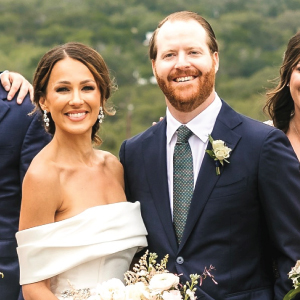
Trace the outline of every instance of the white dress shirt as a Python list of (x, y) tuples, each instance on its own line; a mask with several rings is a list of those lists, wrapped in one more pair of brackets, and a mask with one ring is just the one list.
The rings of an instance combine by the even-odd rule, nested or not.
[[(208, 137), (212, 131), (217, 117), (221, 108), (222, 103), (216, 92), (215, 94), (215, 98), (213, 102), (203, 111), (193, 119), (185, 125), (193, 132), (193, 135), (189, 138), (189, 142), (191, 149), (193, 157), (194, 185), (195, 186), (196, 182), (207, 146), (209, 140)], [(177, 134), (176, 132), (179, 126), (184, 125), (175, 119), (167, 108), (166, 114), (167, 124), (167, 164), (168, 182), (170, 201), (171, 210), (173, 215), (173, 157), (174, 149), (177, 139)]]

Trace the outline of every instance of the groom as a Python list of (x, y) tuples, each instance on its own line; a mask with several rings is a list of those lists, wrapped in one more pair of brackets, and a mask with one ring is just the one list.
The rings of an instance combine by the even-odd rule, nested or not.
[[(154, 74), (164, 95), (167, 107), (166, 118), (154, 126), (122, 144), (120, 154), (125, 173), (126, 192), (129, 201), (140, 201), (144, 221), (148, 231), (149, 250), (158, 254), (160, 258), (169, 253), (168, 270), (181, 275), (184, 283), (192, 273), (201, 274), (206, 266), (212, 265), (217, 269), (213, 272), (218, 285), (207, 278), (197, 292), (198, 299), (230, 299), (281, 300), (293, 285), (287, 274), (300, 256), (300, 184), (299, 163), (286, 136), (281, 131), (241, 115), (228, 106), (215, 92), (215, 78), (219, 65), (218, 45), (212, 28), (201, 16), (191, 12), (178, 12), (169, 16), (160, 23), (150, 42), (150, 57)], [(213, 149), (209, 137), (210, 133), (214, 140), (223, 140), (228, 148), (220, 142), (221, 150), (228, 154), (227, 163), (222, 155), (216, 160), (205, 151)]]

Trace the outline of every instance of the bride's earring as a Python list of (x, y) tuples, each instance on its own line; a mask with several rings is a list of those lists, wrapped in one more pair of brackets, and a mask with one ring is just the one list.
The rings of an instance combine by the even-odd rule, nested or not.
[(49, 127), (49, 121), (50, 121), (47, 115), (47, 110), (44, 110), (44, 116), (43, 114), (44, 118), (45, 126), (48, 127)]
[(102, 106), (100, 106), (99, 114), (98, 117), (99, 123), (102, 123), (104, 118), (104, 115)]

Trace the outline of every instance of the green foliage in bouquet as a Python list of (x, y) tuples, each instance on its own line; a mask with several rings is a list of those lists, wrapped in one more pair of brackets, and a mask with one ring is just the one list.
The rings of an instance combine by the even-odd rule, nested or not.
[(214, 268), (212, 265), (208, 270), (205, 266), (204, 272), (200, 275), (196, 274), (190, 274), (190, 281), (187, 281), (184, 285), (180, 284), (180, 280), (179, 275), (171, 273), (166, 269), (169, 255), (165, 255), (159, 264), (156, 260), (158, 256), (156, 253), (149, 253), (148, 251), (139, 259), (139, 264), (135, 264), (132, 271), (127, 271), (124, 275), (126, 286), (135, 285), (142, 283), (144, 288), (143, 288), (146, 293), (144, 293), (142, 299), (161, 299), (166, 300), (170, 299), (175, 300), (195, 300), (196, 284), (202, 285), (203, 280), (207, 277), (210, 277), (215, 284), (218, 284), (211, 273)]
[(100, 284), (94, 289), (85, 288), (83, 289), (78, 289), (69, 282), (70, 289), (62, 292), (62, 297), (71, 300), (83, 300), (87, 299), (92, 300), (195, 300), (196, 284), (201, 285), (203, 280), (207, 277), (211, 278), (216, 285), (217, 283), (214, 277), (210, 272), (215, 268), (211, 266), (208, 270), (206, 267), (201, 275), (195, 274), (190, 274), (190, 280), (183, 285), (180, 282), (180, 275), (178, 275), (171, 273), (166, 269), (169, 255), (166, 255), (158, 264), (156, 260), (158, 256), (156, 253), (150, 253), (147, 251), (140, 259), (138, 264), (135, 264), (132, 271), (127, 271), (124, 275), (125, 284), (119, 279), (113, 278)]

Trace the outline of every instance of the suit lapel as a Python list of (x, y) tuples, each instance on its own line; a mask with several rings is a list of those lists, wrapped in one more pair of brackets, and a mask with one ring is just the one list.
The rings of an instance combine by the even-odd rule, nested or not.
[(146, 168), (145, 170), (149, 186), (153, 201), (167, 237), (173, 249), (177, 249), (177, 243), (172, 221), (169, 197), (167, 173), (166, 150), (166, 118), (155, 126), (155, 129), (151, 135), (143, 141), (143, 156)]
[[(216, 175), (216, 168), (214, 160), (206, 153), (205, 154), (198, 176), (192, 200), (187, 220), (188, 220), (185, 228), (179, 250), (183, 247), (192, 231), (196, 223), (200, 218), (207, 202), (214, 187), (222, 175), (222, 168), (220, 176)], [(222, 101), (222, 107), (216, 121), (215, 125), (211, 134), (214, 140), (220, 139), (224, 141), (228, 147), (232, 149), (231, 156), (234, 155), (234, 150), (241, 137), (237, 133), (232, 130), (241, 123), (240, 116), (225, 103)], [(208, 143), (207, 150), (212, 148), (210, 143)]]

